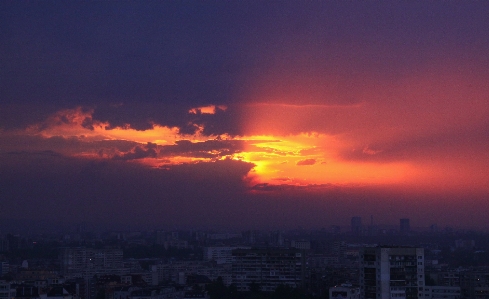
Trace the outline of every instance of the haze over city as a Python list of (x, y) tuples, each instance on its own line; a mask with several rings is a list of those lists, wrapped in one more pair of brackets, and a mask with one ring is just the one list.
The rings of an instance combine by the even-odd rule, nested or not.
[(413, 227), (444, 226), (488, 229), (489, 182), (489, 3), (482, 1), (417, 1), (403, 2), (311, 1), (111, 2), (4, 1), (0, 3), (0, 175), (0, 220), (30, 226), (42, 223), (91, 223), (108, 227), (183, 228), (319, 228), (334, 225), (347, 226), (354, 215), (379, 224), (398, 224), (400, 218), (409, 218)]

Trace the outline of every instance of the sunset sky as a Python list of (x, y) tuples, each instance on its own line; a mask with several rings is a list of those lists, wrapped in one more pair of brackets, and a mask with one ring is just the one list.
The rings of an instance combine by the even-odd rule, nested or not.
[(280, 228), (346, 226), (354, 215), (369, 220), (372, 214), (376, 224), (398, 224), (399, 218), (411, 218), (411, 227), (444, 226), (489, 229), (489, 3), (485, 1), (279, 1), (198, 1), (114, 2), (4, 1), (0, 3), (0, 207), (0, 217), (6, 221), (57, 221), (61, 223), (89, 222), (114, 227), (121, 225), (136, 227)]

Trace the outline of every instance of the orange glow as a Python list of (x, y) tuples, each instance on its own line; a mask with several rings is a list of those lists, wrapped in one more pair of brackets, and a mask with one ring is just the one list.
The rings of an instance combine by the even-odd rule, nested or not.
[(456, 64), (458, 68), (455, 73), (450, 64), (435, 61), (410, 74), (393, 80), (370, 77), (360, 81), (353, 80), (342, 85), (326, 74), (311, 74), (299, 68), (292, 78), (279, 70), (273, 70), (251, 80), (249, 90), (245, 95), (249, 102), (240, 106), (241, 125), (250, 140), (263, 138), (264, 133), (271, 140), (279, 141), (256, 144), (256, 150), (242, 154), (245, 160), (255, 162), (254, 176), (262, 183), (282, 183), (303, 185), (328, 183), (339, 184), (387, 184), (434, 190), (463, 190), (476, 189), (485, 192), (489, 191), (489, 177), (484, 169), (488, 167), (487, 146), (487, 116), (489, 112), (489, 84), (484, 76), (478, 76), (473, 66)]
[(171, 128), (154, 124), (152, 129), (143, 131), (134, 129), (127, 125), (124, 127), (117, 127), (109, 130), (110, 124), (102, 122), (94, 122), (91, 129), (82, 126), (86, 119), (92, 120), (92, 110), (85, 112), (80, 108), (65, 110), (60, 111), (47, 120), (44, 124), (32, 126), (27, 129), (27, 133), (32, 135), (39, 134), (47, 138), (55, 136), (67, 137), (77, 137), (85, 139), (88, 141), (101, 140), (121, 140), (132, 141), (140, 143), (146, 143), (151, 142), (159, 145), (172, 144), (178, 140), (185, 139), (197, 141), (203, 141), (216, 136), (202, 136), (199, 131), (193, 135), (189, 135), (179, 134), (179, 129), (175, 127)]
[[(256, 135), (236, 137), (233, 139), (246, 141), (246, 147), (233, 154), (221, 154), (217, 151), (208, 151), (209, 157), (196, 157), (175, 153), (149, 158), (141, 158), (134, 161), (156, 167), (170, 164), (193, 163), (200, 161), (209, 161), (229, 157), (252, 163), (256, 166), (250, 175), (257, 181), (261, 183), (269, 182), (278, 184), (282, 183), (299, 185), (333, 183), (338, 184), (374, 184), (397, 183), (403, 181), (412, 170), (408, 163), (363, 163), (343, 161), (338, 157), (338, 152), (349, 146), (342, 137), (317, 133), (299, 134), (282, 136), (266, 135)], [(217, 136), (203, 136), (200, 131), (193, 135), (186, 135), (180, 134), (178, 129), (155, 125), (151, 129), (143, 131), (135, 130), (128, 126), (109, 129), (110, 123), (91, 122), (91, 128), (87, 128), (82, 125), (87, 119), (91, 121), (92, 111), (84, 111), (77, 109), (61, 111), (49, 118), (44, 124), (28, 128), (27, 133), (32, 134), (38, 134), (46, 138), (57, 136), (68, 138), (76, 137), (83, 142), (90, 142), (104, 140), (120, 140), (138, 143), (143, 147), (149, 142), (160, 146), (174, 145), (179, 140), (188, 140), (195, 144), (209, 140), (214, 140)], [(120, 151), (98, 152), (94, 150), (76, 153), (77, 156), (97, 158), (110, 158), (114, 155), (123, 155)], [(231, 136), (223, 135), (220, 139), (227, 140), (232, 140)], [(375, 151), (367, 150), (372, 155)]]
[(224, 111), (228, 108), (224, 105), (212, 105), (208, 106), (205, 106), (201, 107), (193, 108), (188, 111), (188, 113), (193, 114), (199, 114), (197, 113), (206, 114), (215, 114), (216, 112), (216, 108), (217, 108)]
[[(358, 185), (401, 185), (419, 188), (473, 188), (487, 185), (488, 178), (485, 169), (489, 157), (479, 157), (479, 163), (469, 162), (462, 154), (468, 152), (466, 148), (454, 149), (442, 159), (428, 152), (418, 153), (407, 147), (402, 138), (413, 136), (418, 137), (418, 124), (422, 122), (423, 126), (435, 133), (446, 125), (440, 118), (425, 117), (417, 121), (418, 114), (399, 111), (380, 103), (361, 102), (351, 105), (313, 105), (267, 104), (254, 103), (242, 106), (243, 126), (248, 134), (243, 136), (232, 136), (224, 134), (219, 136), (204, 135), (202, 126), (192, 135), (181, 134), (177, 127), (168, 127), (154, 124), (152, 128), (144, 131), (136, 130), (129, 125), (113, 128), (110, 124), (92, 120), (93, 111), (80, 108), (59, 111), (41, 123), (14, 134), (25, 134), (44, 138), (61, 137), (88, 145), (77, 148), (52, 148), (64, 154), (97, 159), (116, 159), (158, 167), (188, 163), (207, 162), (230, 158), (255, 164), (246, 181), (255, 183), (284, 184), (302, 186), (315, 184)], [(191, 109), (188, 113), (215, 113), (217, 108), (225, 111), (225, 106), (210, 106)], [(487, 111), (486, 103), (478, 105), (479, 112), (473, 114), (478, 117)], [(382, 120), (377, 117), (377, 109), (390, 112)], [(470, 111), (459, 114), (459, 118), (465, 120)], [(241, 141), (230, 148), (225, 147), (232, 141)], [(394, 156), (389, 156), (389, 146), (395, 149)], [(318, 127), (322, 133), (310, 130)], [(465, 123), (470, 125), (474, 118)], [(150, 145), (154, 151), (149, 153)]]
[(283, 182), (296, 185), (319, 184), (331, 183), (336, 184), (387, 184), (400, 183), (406, 180), (408, 176), (413, 174), (414, 170), (409, 163), (365, 163), (341, 161), (336, 154), (343, 145), (335, 137), (314, 133), (280, 137), (281, 141), (273, 136), (257, 136), (247, 137), (248, 140), (270, 140), (270, 142), (260, 142), (255, 149), (251, 149), (240, 154), (241, 159), (256, 164), (253, 175), (257, 177), (260, 183), (270, 183), (279, 184)]

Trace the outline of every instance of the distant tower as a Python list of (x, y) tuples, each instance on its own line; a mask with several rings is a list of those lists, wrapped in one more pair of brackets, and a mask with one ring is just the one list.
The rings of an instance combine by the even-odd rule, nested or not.
[(281, 231), (274, 231), (270, 233), (270, 243), (275, 246), (279, 247), (283, 247), (284, 245), (284, 239), (283, 235)]
[(369, 236), (373, 236), (377, 235), (378, 231), (377, 227), (375, 226), (374, 225), (373, 215), (371, 215), (370, 218), (370, 226), (369, 224), (368, 229), (367, 231)]
[(410, 220), (407, 218), (401, 218), (400, 221), (400, 233), (403, 234), (408, 234), (410, 231)]
[(356, 216), (351, 218), (351, 228), (352, 234), (356, 235), (360, 235), (362, 232), (362, 224), (361, 217)]
[(248, 231), (242, 232), (242, 234), (243, 240), (245, 244), (255, 244), (256, 242), (257, 231), (249, 230)]

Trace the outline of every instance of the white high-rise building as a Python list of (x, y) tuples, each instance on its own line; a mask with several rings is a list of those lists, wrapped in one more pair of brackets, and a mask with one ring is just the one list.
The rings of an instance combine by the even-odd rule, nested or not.
[(104, 249), (82, 248), (62, 248), (59, 255), (61, 267), (61, 274), (67, 277), (73, 278), (76, 277), (91, 277), (95, 274), (99, 273), (100, 274), (122, 274), (123, 268), (123, 253), (122, 249), (116, 249), (108, 248)]
[(396, 247), (373, 247), (371, 248), (363, 248), (360, 254), (361, 265), (360, 274), (360, 298), (381, 299), (393, 298), (406, 299), (423, 298), (424, 284), (425, 279), (424, 274), (424, 248)]
[(9, 282), (2, 280), (0, 280), (0, 299), (14, 299), (16, 295), (16, 290), (15, 288), (11, 288), (11, 286)]
[(217, 264), (232, 264), (233, 260), (232, 251), (236, 249), (251, 249), (251, 247), (243, 246), (215, 246), (213, 247), (204, 247), (204, 260), (209, 261), (216, 261)]

